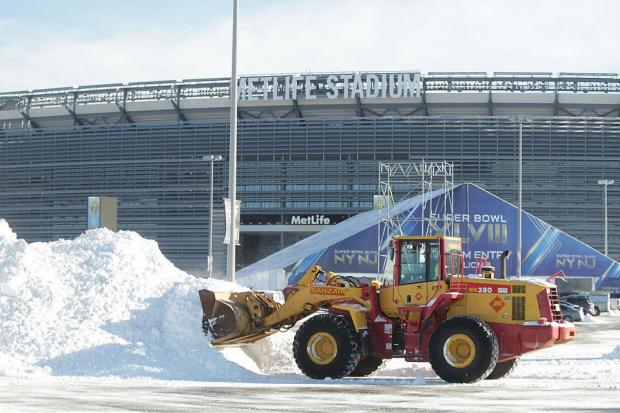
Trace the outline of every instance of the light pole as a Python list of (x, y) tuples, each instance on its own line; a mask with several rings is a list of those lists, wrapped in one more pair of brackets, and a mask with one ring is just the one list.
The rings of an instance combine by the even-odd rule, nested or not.
[(202, 159), (210, 162), (210, 198), (209, 221), (209, 235), (208, 242), (209, 246), (208, 259), (208, 277), (211, 278), (212, 276), (213, 263), (212, 244), (213, 233), (212, 229), (213, 225), (213, 200), (214, 178), (214, 162), (223, 160), (223, 157), (219, 155), (205, 155)]
[(523, 169), (523, 139), (522, 141), (523, 133), (523, 119), (519, 119), (518, 158), (518, 226), (517, 259), (517, 277), (522, 277), (522, 191)]
[(232, 282), (235, 282), (235, 273), (236, 219), (236, 184), (237, 132), (237, 36), (237, 28), (238, 0), (233, 0), (233, 22), (232, 45), (232, 58), (230, 88), (231, 111), (230, 112), (230, 137), (229, 160), (229, 193), (230, 211), (229, 242), (227, 252), (227, 279)]
[(607, 186), (614, 184), (615, 180), (606, 179), (602, 179), (597, 181), (599, 185), (603, 185), (604, 193), (604, 202), (603, 200), (604, 206), (604, 254), (608, 256), (608, 224), (607, 201)]

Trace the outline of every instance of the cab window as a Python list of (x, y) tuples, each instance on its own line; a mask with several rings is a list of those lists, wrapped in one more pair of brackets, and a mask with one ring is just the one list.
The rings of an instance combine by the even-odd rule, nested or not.
[(403, 241), (400, 250), (400, 284), (408, 284), (424, 282), (426, 281), (427, 264), (427, 247), (426, 243), (421, 243), (409, 241)]
[(429, 281), (437, 281), (439, 278), (439, 247), (437, 241), (431, 241), (429, 244)]
[(383, 273), (381, 273), (380, 280), (383, 286), (393, 286), (394, 284), (393, 280), (394, 264), (394, 246), (390, 245), (388, 249), (388, 254), (385, 260)]

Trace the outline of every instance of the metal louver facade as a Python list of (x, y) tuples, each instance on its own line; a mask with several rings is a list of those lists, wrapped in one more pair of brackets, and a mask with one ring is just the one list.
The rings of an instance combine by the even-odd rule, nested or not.
[[(74, 237), (86, 229), (86, 199), (94, 194), (119, 197), (119, 229), (133, 230), (158, 241), (164, 254), (181, 268), (198, 273), (205, 271), (208, 246), (209, 165), (200, 159), (206, 154), (228, 154), (228, 123), (224, 120), (201, 121), (53, 127), (38, 129), (0, 129), (0, 217), (7, 219), (17, 235), (29, 241)], [(242, 220), (247, 224), (279, 224), (287, 214), (336, 214), (346, 217), (372, 208), (372, 196), (377, 193), (377, 161), (445, 160), (455, 164), (455, 183), (474, 182), (507, 201), (517, 203), (517, 182), (518, 122), (508, 117), (419, 117), (241, 119), (239, 123), (238, 197), (242, 200)], [(596, 181), (604, 177), (620, 181), (620, 120), (616, 118), (582, 117), (538, 117), (523, 122), (524, 209), (601, 251), (603, 243), (603, 219), (602, 190)], [(277, 233), (268, 236), (243, 234), (239, 263), (242, 267), (295, 240), (295, 234)], [(214, 242), (216, 261), (224, 259), (222, 199), (227, 193), (227, 162), (216, 162), (215, 171), (216, 226)], [(609, 248), (611, 257), (620, 259), (620, 190), (609, 186)]]

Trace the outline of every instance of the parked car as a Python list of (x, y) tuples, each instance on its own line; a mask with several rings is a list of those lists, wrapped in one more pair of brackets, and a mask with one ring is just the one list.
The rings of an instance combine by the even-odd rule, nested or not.
[(620, 291), (615, 290), (610, 293), (610, 308), (613, 310), (620, 310)]
[(582, 321), (585, 316), (583, 309), (579, 306), (573, 305), (565, 302), (561, 302), (560, 305), (561, 311), (563, 315), (563, 321), (574, 322)]
[(594, 305), (596, 310), (598, 309), (599, 312), (609, 312), (611, 308), (611, 302), (610, 293), (606, 292), (590, 292), (589, 296)]
[(596, 308), (590, 299), (588, 293), (574, 293), (569, 295), (565, 295), (560, 298), (560, 302), (568, 302), (566, 303), (577, 305), (583, 308), (584, 312), (591, 315), (596, 316), (600, 315), (600, 309)]

